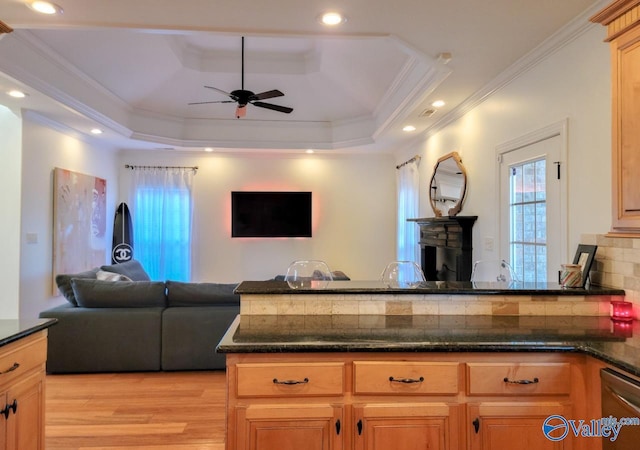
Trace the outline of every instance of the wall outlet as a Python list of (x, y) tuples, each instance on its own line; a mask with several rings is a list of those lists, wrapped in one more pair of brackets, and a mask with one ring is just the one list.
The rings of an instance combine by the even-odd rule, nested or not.
[(493, 251), (494, 249), (494, 239), (491, 237), (485, 237), (484, 240), (484, 250), (489, 251)]

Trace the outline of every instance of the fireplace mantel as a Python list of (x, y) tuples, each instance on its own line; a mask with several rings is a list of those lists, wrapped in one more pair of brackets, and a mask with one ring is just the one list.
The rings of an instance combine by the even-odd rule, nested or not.
[(478, 216), (454, 216), (452, 217), (439, 217), (408, 219), (408, 221), (417, 223), (420, 228), (421, 265), (427, 281), (470, 281), (473, 261), (472, 256), (472, 228)]

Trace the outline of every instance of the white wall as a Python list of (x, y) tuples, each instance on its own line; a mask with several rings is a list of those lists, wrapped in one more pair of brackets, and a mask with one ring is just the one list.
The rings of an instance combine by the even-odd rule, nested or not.
[[(155, 153), (129, 151), (122, 154), (121, 164), (200, 166), (194, 181), (195, 216), (194, 221), (194, 248), (192, 280), (226, 282), (268, 279), (285, 272), (291, 262), (298, 259), (320, 259), (326, 261), (332, 270), (341, 270), (353, 279), (377, 279), (388, 262), (395, 259), (395, 229), (396, 205), (394, 160), (391, 156), (326, 156), (319, 153), (311, 155), (290, 155), (274, 154), (262, 156), (218, 153)], [(298, 239), (239, 239), (230, 237), (230, 192), (236, 190), (294, 190), (313, 191), (313, 237)], [(120, 193), (122, 201), (127, 201), (131, 172), (123, 169)]]
[[(398, 162), (417, 153), (423, 156), (420, 166), (421, 188), (420, 210), (422, 216), (433, 216), (428, 197), (428, 187), (434, 165), (439, 157), (455, 150), (460, 154), (468, 174), (468, 194), (461, 215), (477, 215), (478, 219), (474, 227), (474, 259), (498, 259), (497, 200), (498, 173), (495, 147), (568, 118), (568, 160), (566, 166), (568, 177), (568, 262), (572, 259), (582, 234), (608, 232), (611, 221), (611, 108), (609, 46), (604, 42), (605, 28), (594, 24), (586, 32), (492, 95), (471, 111), (430, 138), (419, 143), (398, 155)], [(495, 241), (494, 252), (486, 250), (482, 246), (484, 237), (493, 237)]]
[(20, 211), (21, 155), (20, 149), (22, 133), (20, 116), (1, 104), (0, 105), (0, 160), (2, 164), (2, 176), (0, 176), (0, 190), (3, 200), (2, 211), (0, 223), (0, 255), (0, 283), (2, 290), (0, 297), (0, 319), (16, 319), (19, 315), (19, 274), (20, 248)]
[[(63, 297), (53, 294), (53, 169), (58, 167), (107, 179), (107, 235), (111, 236), (115, 206), (118, 189), (117, 157), (115, 152), (63, 134), (26, 119), (22, 123), (23, 129), (22, 154), (23, 168), (20, 251), (21, 255), (20, 274), (20, 318), (36, 318), (39, 312), (66, 301)], [(34, 233), (37, 237), (37, 244), (28, 244), (25, 238), (27, 233)], [(110, 249), (106, 248), (105, 264), (109, 261)]]

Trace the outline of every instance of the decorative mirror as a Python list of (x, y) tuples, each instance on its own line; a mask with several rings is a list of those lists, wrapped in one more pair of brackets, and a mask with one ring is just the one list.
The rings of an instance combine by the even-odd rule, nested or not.
[(454, 216), (460, 212), (466, 191), (466, 173), (460, 157), (457, 152), (452, 152), (440, 158), (436, 163), (430, 185), (429, 193), (431, 206), (436, 216)]

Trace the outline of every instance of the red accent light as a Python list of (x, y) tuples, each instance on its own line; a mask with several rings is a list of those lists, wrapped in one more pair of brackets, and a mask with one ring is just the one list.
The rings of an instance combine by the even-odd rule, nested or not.
[(620, 301), (611, 301), (610, 313), (612, 320), (617, 321), (626, 322), (634, 320), (633, 314), (632, 303), (628, 302)]

